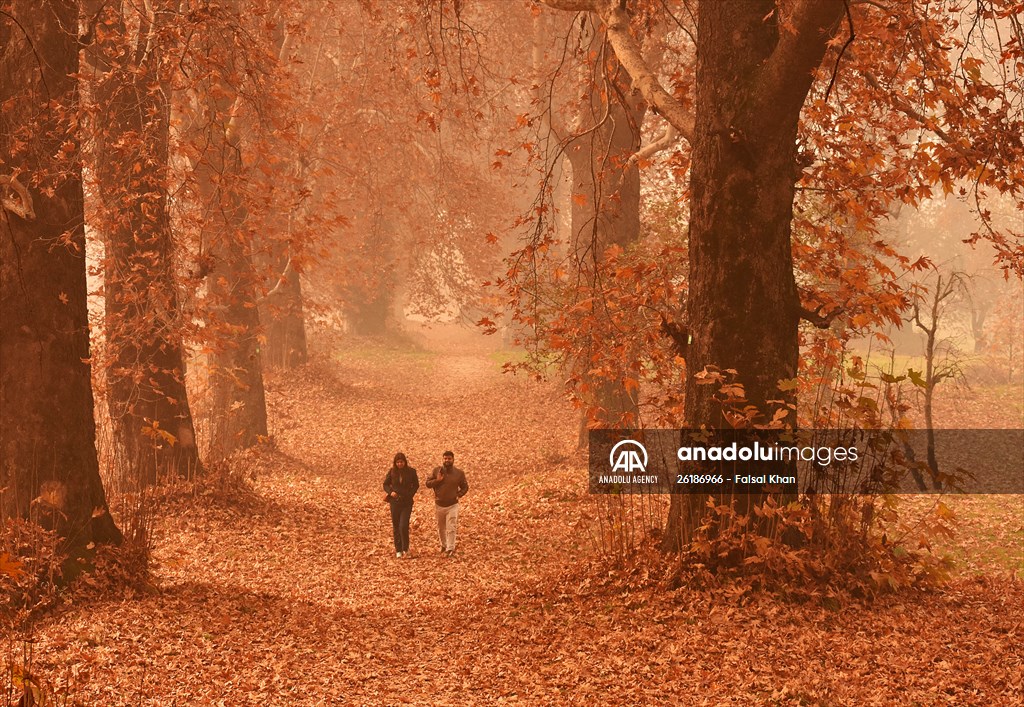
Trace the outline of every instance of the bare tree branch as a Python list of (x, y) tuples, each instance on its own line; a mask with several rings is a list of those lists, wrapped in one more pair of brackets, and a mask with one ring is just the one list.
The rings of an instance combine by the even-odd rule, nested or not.
[(800, 310), (800, 318), (809, 322), (819, 329), (828, 329), (834, 320), (845, 313), (842, 308), (837, 308), (826, 314), (821, 313), (825, 306), (820, 307), (813, 311), (802, 306)]
[(633, 79), (633, 84), (652, 108), (665, 118), (687, 142), (692, 142), (694, 133), (694, 115), (688, 110), (660, 84), (654, 72), (643, 59), (640, 46), (629, 30), (629, 18), (623, 7), (618, 2), (606, 2), (604, 12), (598, 14), (607, 26), (607, 36), (620, 63)]
[(628, 163), (631, 165), (648, 158), (661, 151), (669, 148), (678, 143), (679, 138), (679, 134), (674, 125), (668, 124), (665, 130), (658, 138), (644, 146), (629, 158)]
[[(0, 198), (0, 205), (3, 210), (9, 211), (27, 220), (35, 219), (35, 215), (32, 198), (27, 188), (14, 176), (0, 175)], [(8, 190), (14, 193), (19, 199), (12, 198), (7, 192)]]
[(671, 124), (685, 140), (692, 141), (694, 130), (694, 116), (660, 84), (655, 73), (643, 58), (640, 45), (630, 32), (628, 15), (622, 4), (616, 0), (541, 0), (548, 6), (558, 10), (594, 12), (606, 26), (607, 37), (621, 65), (629, 74), (635, 87), (639, 90), (645, 101)]
[(268, 300), (280, 291), (283, 285), (285, 285), (289, 274), (292, 269), (292, 259), (290, 256), (274, 287), (263, 296), (258, 299), (259, 304)]

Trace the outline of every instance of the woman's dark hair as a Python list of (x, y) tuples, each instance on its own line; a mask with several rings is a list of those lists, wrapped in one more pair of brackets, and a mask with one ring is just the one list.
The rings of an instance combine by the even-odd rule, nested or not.
[(406, 457), (403, 452), (399, 452), (395, 454), (393, 462), (393, 466), (397, 466), (397, 461), (401, 460), (405, 462), (408, 467), (408, 461)]

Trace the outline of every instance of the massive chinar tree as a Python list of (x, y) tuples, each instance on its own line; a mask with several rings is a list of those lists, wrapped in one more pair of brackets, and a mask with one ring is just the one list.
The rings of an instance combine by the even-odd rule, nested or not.
[(108, 354), (106, 365), (108, 405), (118, 447), (138, 483), (151, 484), (162, 478), (191, 476), (201, 467), (186, 388), (181, 316), (172, 259), (173, 247), (167, 196), (169, 140), (169, 87), (163, 49), (169, 22), (178, 3), (167, 0), (157, 0), (144, 8), (125, 3), (106, 3), (96, 14), (95, 42), (86, 54), (94, 70), (89, 73), (95, 104), (94, 170), (99, 198), (97, 229), (103, 233), (105, 321)]
[[(768, 413), (770, 401), (780, 399), (779, 382), (796, 377), (799, 354), (798, 324), (801, 317), (801, 303), (794, 276), (791, 231), (795, 185), (801, 174), (796, 162), (798, 126), (801, 110), (817, 69), (845, 12), (841, 0), (797, 3), (787, 14), (772, 0), (700, 4), (698, 13), (695, 119), (692, 147), (689, 293), (686, 312), (693, 340), (686, 360), (691, 374), (712, 366), (720, 370), (736, 369), (748, 403), (762, 413)], [(712, 385), (700, 385), (697, 376), (687, 376), (687, 425), (718, 428), (728, 426)]]
[(79, 69), (78, 4), (74, 2), (39, 2), (9, 1), (0, 17), (0, 84), (3, 88), (0, 138), (0, 356), (0, 516), (32, 518), (60, 533), (68, 556), (75, 559), (93, 543), (118, 543), (122, 538), (109, 513), (98, 469), (89, 355), (82, 171), (77, 144), (71, 135), (79, 116), (78, 73)]
[[(685, 414), (688, 427), (728, 428), (738, 421), (725, 419), (715, 385), (702, 385), (697, 372), (735, 370), (749, 411), (767, 415), (775, 400), (796, 403), (791, 393), (780, 392), (780, 383), (797, 377), (801, 304), (794, 274), (791, 231), (796, 183), (801, 175), (797, 165), (797, 132), (802, 107), (829, 43), (841, 25), (845, 5), (838, 0), (797, 3), (786, 12), (772, 0), (729, 3), (703, 2), (699, 5), (696, 43), (695, 116), (691, 153), (691, 213), (688, 242), (690, 259), (686, 316), (693, 339), (687, 355)], [(676, 495), (672, 499), (666, 543), (675, 550), (691, 531), (693, 504), (704, 499)], [(749, 512), (760, 496), (739, 496), (740, 512)], [(783, 416), (774, 419), (795, 424), (795, 403)]]
[[(644, 97), (691, 145), (691, 218), (689, 228), (689, 278), (686, 311), (692, 341), (687, 352), (685, 420), (689, 427), (729, 428), (714, 385), (702, 385), (698, 375), (706, 371), (736, 371), (734, 382), (742, 385), (747, 409), (769, 414), (770, 401), (787, 400), (778, 383), (795, 377), (798, 365), (801, 304), (794, 277), (791, 232), (795, 187), (800, 174), (796, 164), (797, 136), (801, 110), (829, 44), (841, 27), (846, 8), (841, 0), (818, 0), (776, 4), (775, 0), (705, 1), (697, 5), (695, 108), (692, 115), (659, 84), (657, 77), (643, 59), (631, 33), (624, 2), (608, 0), (546, 0), (554, 8), (594, 11), (605, 22), (610, 45)], [(702, 513), (703, 498), (673, 495), (665, 541), (666, 550), (680, 549), (697, 523), (694, 513)], [(749, 511), (760, 497), (743, 497), (739, 511)], [(781, 421), (794, 422), (788, 414)]]

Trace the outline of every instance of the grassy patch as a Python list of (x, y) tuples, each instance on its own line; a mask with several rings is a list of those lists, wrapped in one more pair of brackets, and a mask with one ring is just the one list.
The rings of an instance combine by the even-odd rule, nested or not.
[(537, 359), (532, 359), (528, 351), (520, 349), (493, 351), (487, 356), (500, 371), (507, 366), (516, 366), (529, 363), (531, 368), (538, 370), (542, 373), (546, 373), (557, 364), (557, 358), (552, 354), (543, 354)]
[(423, 372), (431, 372), (437, 363), (438, 354), (431, 351), (392, 344), (387, 342), (361, 341), (348, 346), (337, 349), (333, 352), (333, 358), (341, 363), (371, 364), (377, 366), (386, 366), (397, 365), (419, 369)]
[[(933, 538), (933, 546), (936, 553), (949, 555), (955, 562), (955, 572), (967, 575), (979, 575), (1011, 573), (1024, 580), (1024, 496), (1005, 494), (975, 494), (977, 495), (945, 496), (940, 500), (956, 515), (950, 524), (955, 533), (951, 538)], [(928, 513), (938, 499), (928, 496), (906, 497), (906, 504), (901, 512), (907, 522), (922, 514)]]
[(528, 353), (524, 350), (519, 350), (514, 349), (510, 350), (502, 350), (491, 352), (487, 357), (496, 365), (498, 369), (504, 369), (506, 365), (516, 365), (524, 363), (528, 360)]

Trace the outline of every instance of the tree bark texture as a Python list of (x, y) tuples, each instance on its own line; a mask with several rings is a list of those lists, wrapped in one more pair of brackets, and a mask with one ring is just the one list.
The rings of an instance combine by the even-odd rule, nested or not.
[(261, 320), (266, 322), (266, 331), (267, 343), (264, 349), (264, 365), (281, 368), (294, 368), (303, 364), (308, 360), (308, 353), (304, 323), (304, 312), (301, 279), (298, 271), (281, 263), (284, 276), (279, 289), (268, 297), (261, 307)]
[[(248, 107), (244, 104), (237, 76), (233, 76), (226, 65), (216, 66), (203, 89), (206, 113), (205, 143), (195, 170), (200, 194), (211, 217), (204, 227), (204, 242), (212, 261), (212, 269), (207, 278), (209, 300), (207, 325), (211, 333), (210, 375), (211, 405), (210, 436), (212, 457), (218, 459), (252, 446), (268, 434), (265, 392), (262, 374), (262, 331), (258, 305), (259, 277), (253, 262), (253, 234), (245, 201), (247, 181), (242, 157)], [(232, 2), (221, 10), (236, 16), (230, 21), (237, 26), (243, 25), (237, 4)]]
[[(708, 367), (736, 371), (736, 381), (744, 385), (746, 401), (771, 418), (771, 400), (794, 402), (793, 395), (779, 391), (779, 381), (796, 377), (799, 352), (798, 330), (800, 303), (793, 270), (791, 227), (797, 171), (795, 165), (797, 131), (801, 110), (817, 69), (844, 13), (842, 1), (797, 3), (784, 22), (774, 0), (704, 1), (698, 7), (695, 125), (692, 149), (687, 318), (693, 340), (688, 352), (685, 414), (688, 427), (729, 428), (716, 397), (718, 385), (700, 385), (694, 376)], [(702, 513), (704, 500), (676, 494), (672, 500), (666, 546), (676, 550), (688, 537), (695, 514)], [(755, 495), (738, 498), (737, 511), (748, 512), (760, 499)]]
[(20, 0), (4, 4), (6, 16), (0, 17), (0, 85), (3, 89), (0, 127), (0, 174), (13, 175), (28, 188), (33, 204), (27, 219), (7, 209), (0, 211), (0, 490), (0, 516), (33, 519), (58, 532), (70, 557), (75, 559), (93, 543), (121, 542), (121, 534), (110, 515), (97, 463), (88, 324), (82, 174), (77, 145), (69, 135), (79, 116), (78, 3), (67, 2), (37, 3)]

